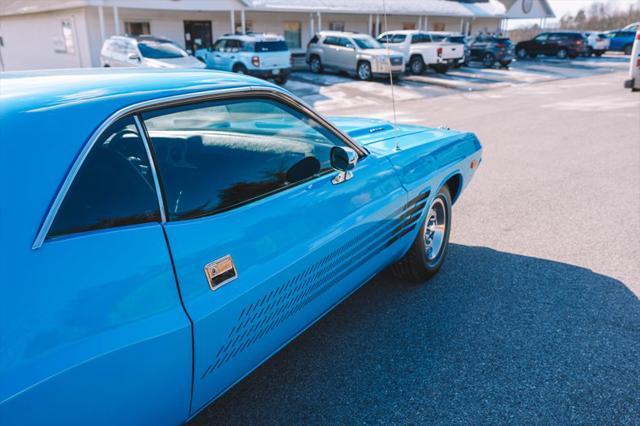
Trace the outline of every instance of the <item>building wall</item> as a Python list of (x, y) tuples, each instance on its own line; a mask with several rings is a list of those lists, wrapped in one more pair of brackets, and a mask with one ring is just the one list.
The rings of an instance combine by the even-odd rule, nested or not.
[[(50, 12), (24, 15), (4, 16), (0, 18), (0, 35), (2, 39), (0, 50), (3, 71), (30, 69), (69, 68), (88, 67), (92, 65), (89, 41), (87, 35), (87, 24), (85, 18), (85, 10), (81, 8), (55, 12)], [(63, 21), (71, 22), (70, 35), (73, 46), (73, 50), (67, 50), (67, 44), (63, 35)]]

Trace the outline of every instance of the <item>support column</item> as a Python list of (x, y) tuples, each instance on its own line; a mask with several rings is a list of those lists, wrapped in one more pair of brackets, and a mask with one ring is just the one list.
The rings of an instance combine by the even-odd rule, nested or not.
[(113, 6), (114, 26), (115, 35), (121, 35), (120, 25), (120, 21), (119, 17), (118, 8), (117, 6)]
[(231, 34), (235, 34), (235, 10), (231, 10), (230, 13), (230, 32)]
[(246, 27), (245, 10), (243, 9), (241, 9), (241, 32), (243, 35), (246, 34)]
[(322, 17), (320, 12), (318, 10), (317, 14), (318, 24), (318, 31), (322, 31)]
[(373, 37), (377, 37), (379, 35), (380, 23), (380, 17), (377, 13), (375, 23), (375, 28)]
[(422, 16), (418, 16), (418, 18), (416, 27), (419, 31), (421, 29), (422, 21)]
[(370, 13), (368, 16), (368, 28), (367, 33), (372, 36), (374, 36), (374, 34), (372, 34), (372, 27), (373, 23), (372, 16)]
[(100, 29), (101, 42), (104, 42), (106, 36), (105, 31), (104, 13), (103, 6), (98, 6), (99, 25)]
[(423, 19), (423, 29), (424, 31), (428, 31), (429, 30), (428, 23), (428, 16), (424, 16)]
[(464, 30), (464, 26), (465, 22), (464, 18), (461, 18), (460, 27), (460, 31), (462, 34)]
[(315, 35), (314, 20), (313, 13), (310, 13), (309, 16), (309, 37), (311, 38)]

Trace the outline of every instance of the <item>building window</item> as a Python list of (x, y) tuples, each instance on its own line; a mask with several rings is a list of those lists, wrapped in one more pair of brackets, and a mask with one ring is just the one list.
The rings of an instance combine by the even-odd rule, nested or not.
[(290, 49), (301, 48), (301, 22), (284, 22), (284, 38), (289, 48)]
[(415, 30), (416, 28), (416, 23), (403, 23), (403, 30)]
[(443, 23), (434, 23), (433, 26), (433, 31), (445, 31), (445, 24)]
[(149, 22), (125, 22), (125, 30), (126, 34), (134, 36), (143, 35), (150, 35), (150, 26)]
[(345, 25), (344, 21), (333, 21), (335, 22), (330, 22), (329, 27), (330, 30), (333, 31), (344, 31), (345, 27)]

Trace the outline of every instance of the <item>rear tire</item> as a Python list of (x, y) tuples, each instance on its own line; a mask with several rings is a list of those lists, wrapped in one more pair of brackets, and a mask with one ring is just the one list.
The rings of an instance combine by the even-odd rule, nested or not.
[(587, 46), (585, 52), (583, 54), (584, 57), (591, 57), (593, 54), (593, 48), (591, 46)]
[(510, 60), (502, 60), (504, 61), (500, 61), (500, 65), (503, 69), (504, 68), (508, 69), (512, 61)]
[(595, 55), (596, 57), (600, 57), (605, 53), (602, 51), (597, 51), (596, 53), (595, 51)]
[(410, 58), (409, 65), (410, 72), (415, 75), (419, 75), (423, 74), (425, 69), (425, 65), (422, 56), (418, 55), (414, 55), (414, 56)]
[(439, 270), (442, 265), (447, 254), (451, 224), (451, 196), (448, 188), (445, 184), (440, 190), (433, 200), (422, 223), (418, 234), (407, 254), (399, 261), (391, 267), (391, 271), (400, 278), (412, 282), (423, 282), (433, 277)]
[(567, 49), (563, 48), (559, 49), (556, 55), (558, 58), (562, 59), (566, 59), (568, 55), (568, 53)]
[(518, 59), (522, 60), (527, 59), (531, 56), (527, 51), (525, 48), (518, 48), (516, 52)]
[(284, 85), (288, 80), (288, 75), (286, 76), (279, 76), (274, 78), (274, 82), (279, 85)]
[(496, 60), (494, 55), (490, 53), (485, 53), (483, 56), (482, 62), (484, 67), (488, 68), (492, 68), (495, 64)]
[(232, 70), (234, 73), (243, 74), (247, 74), (247, 70), (245, 66), (242, 64), (237, 64), (233, 66)]
[(445, 64), (446, 65), (440, 64), (435, 64), (431, 66), (437, 73), (441, 74), (445, 74), (449, 70), (449, 66)]
[(312, 55), (314, 56), (311, 56), (309, 65), (311, 72), (318, 74), (322, 73), (323, 69), (321, 59), (316, 55)]

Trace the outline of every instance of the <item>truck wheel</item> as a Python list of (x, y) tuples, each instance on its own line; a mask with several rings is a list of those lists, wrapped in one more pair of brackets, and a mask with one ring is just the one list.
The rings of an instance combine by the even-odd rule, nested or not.
[(503, 68), (508, 69), (512, 61), (510, 60), (502, 60), (504, 61), (500, 61), (500, 66)]
[(522, 48), (519, 48), (516, 53), (518, 58), (522, 60), (526, 59), (530, 56), (526, 49)]
[(365, 61), (362, 61), (358, 64), (357, 69), (357, 75), (360, 80), (370, 80), (372, 79), (372, 75), (371, 66), (369, 62)]
[(632, 51), (632, 44), (629, 44), (624, 47), (624, 54), (627, 55), (631, 55)]
[(232, 70), (234, 73), (243, 74), (247, 74), (247, 70), (245, 66), (242, 64), (237, 64), (235, 65), (234, 65)]
[(593, 48), (591, 46), (587, 46), (583, 54), (584, 57), (591, 57), (593, 54)]
[(562, 48), (558, 50), (557, 55), (558, 58), (563, 59), (567, 58), (568, 54), (568, 53), (567, 49), (563, 48)]
[(402, 279), (413, 282), (423, 282), (433, 277), (439, 270), (445, 258), (448, 247), (451, 222), (451, 197), (447, 186), (445, 185), (440, 190), (431, 203), (418, 234), (409, 251), (400, 261), (393, 265), (391, 269), (394, 274)]
[(288, 75), (284, 76), (279, 76), (274, 78), (274, 82), (279, 85), (284, 85), (288, 80)]
[(445, 64), (434, 64), (436, 65), (432, 65), (432, 67), (437, 73), (444, 74), (449, 70), (449, 66)]
[(409, 66), (410, 70), (412, 74), (416, 75), (420, 75), (423, 74), (425, 67), (424, 61), (420, 55), (415, 55), (410, 59)]
[(482, 62), (484, 67), (488, 68), (492, 68), (494, 65), (496, 60), (495, 59), (494, 55), (490, 53), (486, 53), (483, 57)]
[(596, 51), (595, 54), (596, 57), (600, 57), (606, 52), (602, 51)]
[(310, 59), (310, 63), (309, 64), (311, 72), (316, 73), (322, 73), (323, 71), (321, 60), (317, 55), (313, 55)]

